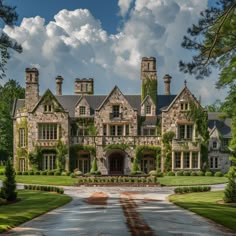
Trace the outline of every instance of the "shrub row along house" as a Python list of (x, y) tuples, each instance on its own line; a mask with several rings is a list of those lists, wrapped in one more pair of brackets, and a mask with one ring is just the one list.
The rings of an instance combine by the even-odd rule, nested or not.
[[(45, 170), (58, 169), (71, 171), (76, 168), (85, 173), (90, 171), (92, 160), (96, 160), (99, 171), (103, 174), (129, 174), (133, 171), (142, 171), (146, 173), (152, 170), (158, 169), (164, 171), (191, 170), (199, 170), (203, 168), (226, 171), (230, 167), (229, 155), (226, 150), (231, 136), (230, 120), (221, 118), (218, 113), (209, 113), (207, 118), (207, 113), (190, 91), (185, 82), (182, 89), (178, 95), (170, 95), (170, 88), (171, 78), (168, 74), (164, 76), (165, 94), (161, 95), (157, 94), (157, 81), (156, 59), (144, 57), (141, 63), (141, 95), (124, 95), (116, 85), (108, 95), (94, 95), (94, 79), (75, 79), (75, 95), (62, 95), (62, 88), (63, 78), (60, 76), (56, 77), (56, 96), (49, 89), (40, 97), (39, 92), (39, 71), (35, 68), (26, 68), (26, 92), (25, 99), (19, 99), (15, 101), (12, 113), (14, 125), (14, 166), (19, 171), (24, 171), (32, 169)], [(207, 129), (211, 135), (209, 139)]]

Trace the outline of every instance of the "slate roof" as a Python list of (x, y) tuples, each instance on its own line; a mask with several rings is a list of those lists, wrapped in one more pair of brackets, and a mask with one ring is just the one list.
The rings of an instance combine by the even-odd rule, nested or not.
[[(59, 96), (55, 96), (58, 101), (63, 107), (65, 110), (69, 112), (70, 117), (74, 117), (75, 115), (75, 107), (77, 103), (81, 97), (81, 95), (61, 95)], [(88, 96), (84, 96), (90, 106), (92, 111), (92, 115), (93, 115), (95, 110), (99, 107), (107, 96), (108, 95), (86, 95)], [(161, 113), (160, 109), (169, 105), (173, 100), (176, 96), (177, 95), (158, 95), (157, 98), (157, 102), (158, 106), (157, 110), (157, 114)], [(141, 101), (141, 95), (123, 95), (134, 109), (138, 109), (137, 110), (140, 115), (141, 109), (141, 105), (140, 107)], [(13, 106), (12, 116), (14, 116), (17, 109), (24, 106), (24, 99), (18, 99), (16, 102), (14, 108)]]
[(16, 101), (15, 99), (12, 109), (12, 114), (11, 114), (13, 118), (15, 115), (15, 113), (19, 108), (24, 107), (25, 103), (25, 99), (17, 99)]
[(231, 128), (231, 119), (229, 118), (222, 119), (221, 117), (222, 113), (218, 112), (208, 112), (208, 127), (211, 129), (213, 129), (215, 125), (216, 127), (224, 139), (225, 138), (230, 138), (232, 137)]

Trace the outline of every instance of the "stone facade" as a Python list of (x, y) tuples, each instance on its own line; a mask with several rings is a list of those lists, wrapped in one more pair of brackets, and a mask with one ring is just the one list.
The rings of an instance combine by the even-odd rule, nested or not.
[[(190, 108), (189, 102), (194, 102), (200, 109), (201, 106), (185, 85), (178, 95), (170, 95), (170, 83), (171, 77), (166, 75), (164, 80), (166, 84), (165, 95), (157, 95), (157, 82), (156, 59), (144, 57), (141, 63), (141, 76), (142, 84), (141, 95), (124, 95), (116, 85), (108, 95), (94, 95), (93, 84), (93, 79), (75, 79), (75, 95), (62, 95), (62, 83), (63, 79), (60, 75), (56, 77), (56, 96), (49, 90), (39, 97), (38, 69), (26, 69), (26, 99), (16, 101), (13, 108), (14, 136), (14, 163), (17, 171), (24, 171), (36, 168), (40, 170), (47, 170), (56, 169), (63, 165), (63, 169), (72, 171), (77, 168), (84, 173), (89, 172), (91, 167), (91, 162), (96, 158), (99, 171), (103, 174), (131, 174), (134, 163), (138, 164), (138, 169), (146, 173), (157, 168), (163, 171), (167, 170), (166, 163), (166, 151), (161, 138), (167, 133), (174, 133), (174, 137), (170, 142), (171, 159), (169, 169), (174, 171), (181, 170), (200, 170), (202, 166), (200, 142), (201, 137), (197, 135), (196, 126), (193, 121), (186, 118), (186, 113)], [(58, 157), (59, 142), (68, 150), (63, 162)], [(227, 169), (229, 165), (227, 153), (220, 156), (222, 160), (219, 165), (222, 170)]]

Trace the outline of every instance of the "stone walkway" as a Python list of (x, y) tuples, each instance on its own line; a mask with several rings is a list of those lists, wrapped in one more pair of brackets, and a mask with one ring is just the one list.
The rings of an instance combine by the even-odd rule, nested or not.
[[(173, 188), (166, 187), (158, 188), (102, 187), (65, 187), (65, 193), (73, 197), (73, 201), (66, 205), (21, 225), (3, 235), (38, 235), (57, 236), (66, 235), (71, 236), (75, 235), (82, 236), (105, 236), (112, 235), (116, 236), (137, 235), (146, 235), (150, 236), (155, 235), (161, 236), (178, 235), (184, 235), (215, 236), (236, 235), (228, 230), (191, 212), (182, 209), (172, 204), (165, 200), (167, 196), (173, 192)], [(83, 201), (96, 193), (105, 193), (108, 197), (107, 204), (98, 205), (90, 204)], [(136, 224), (141, 221), (143, 225), (138, 233)], [(135, 216), (130, 220), (131, 215)], [(214, 189), (222, 188), (219, 186)]]

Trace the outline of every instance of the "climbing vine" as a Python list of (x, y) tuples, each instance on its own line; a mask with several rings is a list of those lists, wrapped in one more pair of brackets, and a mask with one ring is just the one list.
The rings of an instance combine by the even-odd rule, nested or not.
[(152, 78), (152, 77), (146, 75), (144, 81), (143, 79), (142, 90), (142, 98), (141, 96), (142, 101), (143, 103), (143, 101), (146, 97), (148, 95), (150, 96), (155, 105), (156, 105), (157, 99), (157, 80)]
[(40, 168), (40, 161), (42, 160), (43, 154), (41, 147), (37, 146), (35, 146), (33, 151), (28, 153), (28, 157), (29, 161), (32, 166), (33, 170), (39, 170)]
[(136, 146), (135, 153), (135, 157), (133, 163), (132, 170), (133, 172), (141, 170), (140, 169), (140, 162), (144, 151), (153, 151), (155, 153), (156, 165), (156, 169), (158, 169), (160, 168), (161, 158), (161, 147), (157, 146), (145, 145), (139, 145), (141, 146)]
[(193, 102), (189, 102), (190, 106), (190, 110), (186, 113), (186, 118), (190, 119), (195, 123), (196, 127), (196, 131), (201, 137), (202, 138), (201, 143), (201, 154), (202, 160), (203, 166), (202, 164), (202, 169), (206, 170), (208, 167), (208, 144), (210, 136), (209, 137), (208, 124), (208, 118), (207, 113), (204, 109), (199, 106), (198, 106)]
[(163, 148), (164, 164), (164, 169), (165, 171), (169, 171), (171, 170), (171, 166), (172, 152), (171, 153), (172, 145), (172, 139), (175, 137), (175, 133), (171, 131), (164, 133), (162, 137)]
[(78, 152), (83, 150), (84, 151), (88, 151), (91, 155), (95, 157), (96, 155), (96, 150), (95, 146), (89, 145), (75, 144), (71, 146), (69, 150), (70, 156), (70, 169), (72, 170), (74, 169), (76, 164), (75, 163), (75, 162)]
[(59, 140), (56, 145), (57, 167), (60, 171), (66, 170), (65, 169), (66, 154), (68, 153), (68, 149), (67, 145), (66, 145), (60, 140)]

